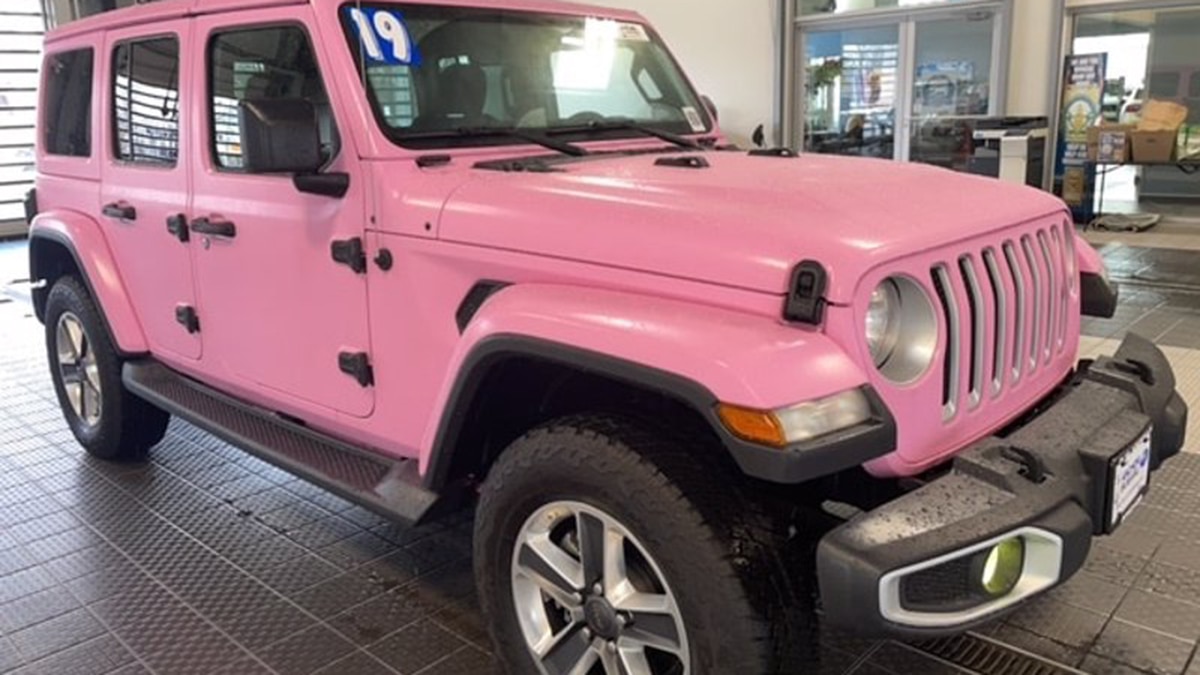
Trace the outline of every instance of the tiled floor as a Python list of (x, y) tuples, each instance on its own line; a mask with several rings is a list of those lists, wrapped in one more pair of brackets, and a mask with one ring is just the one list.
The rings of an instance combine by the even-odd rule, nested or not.
[[(469, 514), (420, 529), (404, 529), (260, 462), (183, 423), (176, 423), (146, 465), (111, 465), (85, 458), (62, 423), (46, 371), (39, 327), (19, 293), (13, 302), (0, 303), (0, 673), (334, 673), (470, 674), (495, 672), (477, 612), (470, 571)], [(1066, 585), (983, 634), (1091, 673), (1152, 673), (1200, 675), (1200, 659), (1193, 656), (1200, 633), (1200, 453), (1177, 457), (1159, 475), (1151, 497), (1115, 537), (1098, 542), (1086, 569)], [(1200, 398), (1200, 336), (1200, 295), (1131, 286), (1116, 320), (1086, 322), (1084, 353), (1110, 351), (1130, 326), (1165, 343), (1193, 407)], [(965, 673), (900, 643), (868, 641), (822, 630), (809, 673), (904, 674)], [(0, 246), (0, 281), (9, 281), (2, 263), (12, 246)], [(1155, 259), (1131, 250), (1123, 254), (1153, 265)], [(1200, 436), (1193, 435), (1188, 451), (1200, 450)]]

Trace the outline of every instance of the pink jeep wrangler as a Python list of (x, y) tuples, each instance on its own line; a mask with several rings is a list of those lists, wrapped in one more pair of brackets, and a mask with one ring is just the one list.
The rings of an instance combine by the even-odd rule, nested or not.
[(1111, 314), (1117, 298), (1094, 251), (1077, 239), (1062, 203), (1037, 191), (915, 165), (730, 148), (709, 110), (651, 27), (632, 13), (539, 0), (360, 2), (345, 0), (167, 0), (70, 24), (47, 37), (30, 255), (54, 383), (71, 430), (93, 456), (136, 459), (161, 439), (174, 414), (270, 462), (400, 521), (418, 522), (475, 502), (475, 563), (479, 592), (500, 657), (513, 673), (704, 674), (790, 671), (817, 618), (873, 635), (937, 636), (985, 623), (1067, 579), (1085, 562), (1092, 538), (1114, 531), (1147, 490), (1151, 473), (1181, 448), (1187, 413), (1164, 355), (1148, 341), (1131, 335), (1112, 358), (1076, 363), (1080, 314)]

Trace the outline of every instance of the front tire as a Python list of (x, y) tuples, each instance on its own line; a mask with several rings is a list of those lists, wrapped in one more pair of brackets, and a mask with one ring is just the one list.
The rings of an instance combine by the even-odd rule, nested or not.
[(72, 277), (63, 277), (56, 282), (47, 297), (45, 318), (46, 344), (55, 391), (66, 421), (74, 436), (90, 455), (107, 460), (130, 460), (144, 457), (148, 449), (164, 437), (169, 419), (169, 414), (128, 392), (121, 381), (122, 363), (92, 298), (80, 282)]
[(742, 477), (719, 470), (725, 466), (706, 462), (706, 437), (668, 439), (620, 417), (582, 416), (556, 421), (516, 440), (494, 464), (480, 494), (475, 527), (475, 572), (481, 600), (498, 656), (512, 674), (713, 675), (728, 673), (771, 673), (796, 663), (788, 654), (797, 647), (806, 611), (786, 572), (782, 552), (787, 543), (770, 533), (779, 529), (758, 505), (742, 496)]

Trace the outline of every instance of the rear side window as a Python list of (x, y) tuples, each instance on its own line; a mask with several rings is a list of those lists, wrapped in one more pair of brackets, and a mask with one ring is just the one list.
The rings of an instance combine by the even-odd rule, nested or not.
[(49, 55), (46, 60), (45, 91), (42, 102), (43, 110), (43, 139), (46, 152), (53, 155), (77, 157), (91, 157), (91, 123), (92, 85), (94, 65), (94, 51), (88, 48)]
[(114, 154), (120, 161), (173, 167), (178, 159), (179, 136), (179, 43), (174, 36), (120, 44), (114, 54), (113, 98)]
[(243, 169), (239, 104), (245, 100), (306, 99), (312, 103), (317, 113), (322, 146), (327, 160), (337, 154), (339, 138), (330, 100), (321, 76), (313, 48), (306, 32), (298, 26), (277, 26), (221, 33), (214, 36), (210, 44), (209, 61), (211, 133), (214, 145), (215, 160), (220, 168), (237, 171)]

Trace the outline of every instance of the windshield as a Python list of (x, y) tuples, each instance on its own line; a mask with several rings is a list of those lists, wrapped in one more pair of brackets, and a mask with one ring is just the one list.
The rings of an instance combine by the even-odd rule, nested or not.
[(363, 73), (376, 118), (390, 137), (402, 146), (416, 148), (514, 144), (527, 142), (510, 135), (485, 133), (489, 129), (517, 129), (531, 134), (562, 135), (566, 141), (638, 137), (624, 122), (679, 135), (706, 133), (712, 129), (709, 116), (658, 37), (645, 25), (593, 18), (494, 9), (421, 5), (356, 3), (342, 8), (342, 21)]

